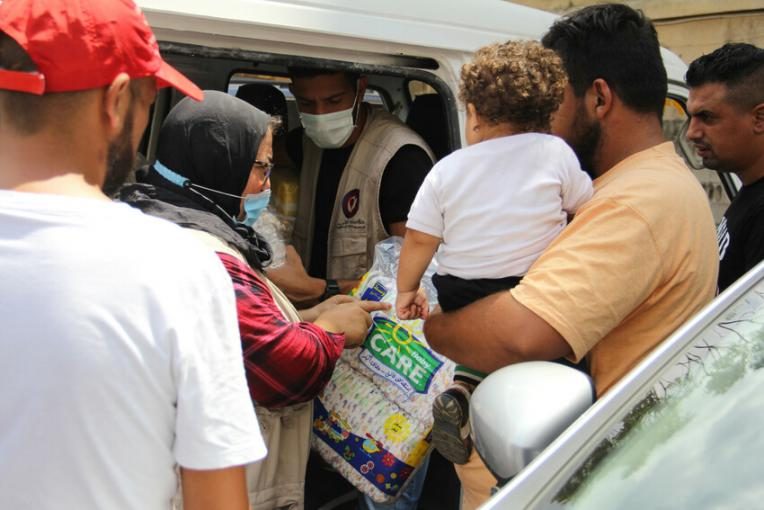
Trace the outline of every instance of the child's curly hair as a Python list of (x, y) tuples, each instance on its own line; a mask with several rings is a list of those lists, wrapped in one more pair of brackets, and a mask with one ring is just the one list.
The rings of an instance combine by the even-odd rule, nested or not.
[(472, 61), (462, 66), (459, 97), (465, 104), (472, 103), (480, 116), (493, 123), (509, 122), (522, 132), (549, 132), (551, 116), (562, 102), (567, 76), (560, 59), (555, 52), (534, 41), (510, 41), (505, 43), (486, 46), (476, 52)]

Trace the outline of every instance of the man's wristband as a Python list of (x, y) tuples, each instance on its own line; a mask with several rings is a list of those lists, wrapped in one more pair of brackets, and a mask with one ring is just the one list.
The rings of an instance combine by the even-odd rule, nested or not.
[(333, 296), (340, 294), (341, 290), (337, 280), (333, 279), (325, 279), (326, 285), (323, 295), (320, 297), (320, 301), (323, 301)]

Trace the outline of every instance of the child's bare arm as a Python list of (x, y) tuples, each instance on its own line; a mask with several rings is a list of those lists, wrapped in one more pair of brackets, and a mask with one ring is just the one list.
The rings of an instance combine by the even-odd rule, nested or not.
[(409, 320), (419, 318), (425, 319), (430, 315), (426, 295), (420, 289), (420, 281), (440, 242), (439, 238), (412, 229), (408, 229), (406, 233), (401, 251), (397, 280), (398, 292), (396, 300), (396, 315), (403, 320)]
[(405, 292), (414, 291), (419, 288), (421, 279), (426, 269), (433, 257), (441, 241), (440, 238), (415, 230), (407, 229), (401, 250), (397, 279), (397, 287), (399, 292)]

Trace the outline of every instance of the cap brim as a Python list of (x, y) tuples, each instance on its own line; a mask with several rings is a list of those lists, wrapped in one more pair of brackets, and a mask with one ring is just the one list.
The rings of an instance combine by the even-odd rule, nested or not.
[(189, 79), (163, 60), (161, 66), (155, 74), (159, 88), (169, 86), (174, 88), (193, 99), (198, 101), (202, 101), (204, 97), (204, 92)]

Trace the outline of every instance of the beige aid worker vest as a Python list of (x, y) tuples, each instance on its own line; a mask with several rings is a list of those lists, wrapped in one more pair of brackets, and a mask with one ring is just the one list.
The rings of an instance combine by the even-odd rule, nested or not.
[[(355, 144), (341, 177), (330, 221), (327, 249), (327, 277), (335, 279), (357, 279), (372, 265), (375, 244), (390, 236), (383, 224), (379, 207), (380, 184), (384, 170), (391, 159), (403, 145), (414, 145), (420, 147), (434, 160), (432, 153), (424, 140), (396, 117), (379, 108), (370, 108), (364, 129)], [(314, 230), (315, 193), (323, 151), (312, 142), (307, 136), (303, 136), (303, 160), (300, 179), (298, 208), (293, 237), (293, 242), (304, 263), (309, 267)]]
[[(273, 510), (277, 509), (296, 510), (304, 508), (304, 496), (306, 469), (310, 448), (310, 436), (312, 425), (313, 405), (311, 401), (277, 409), (269, 409), (259, 406), (255, 406), (258, 421), (268, 452), (264, 460), (246, 465), (246, 474), (251, 510)], [(275, 302), (288, 321), (301, 322), (299, 314), (285, 295), (262, 273), (258, 272), (270, 289)], [(202, 231), (186, 229), (217, 252), (227, 253), (245, 262), (245, 259), (240, 253), (216, 237)]]

